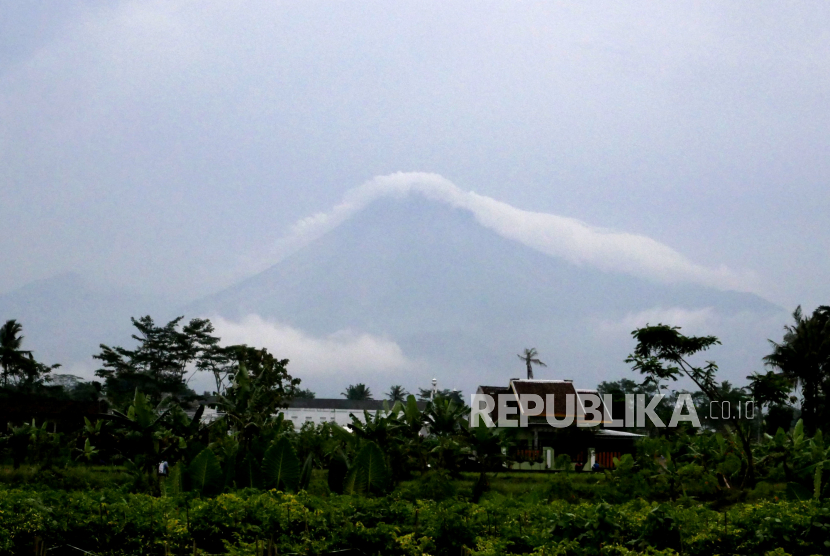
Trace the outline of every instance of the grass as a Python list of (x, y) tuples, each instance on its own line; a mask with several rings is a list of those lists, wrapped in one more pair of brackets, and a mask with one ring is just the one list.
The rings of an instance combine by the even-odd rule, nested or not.
[(114, 488), (118, 488), (133, 481), (130, 476), (121, 466), (93, 466), (75, 465), (45, 469), (35, 465), (24, 465), (16, 469), (9, 465), (0, 465), (0, 484), (6, 485), (10, 487), (22, 487), (47, 486), (51, 488), (65, 490), (96, 490)]
[[(602, 498), (606, 480), (603, 474), (579, 473), (509, 472), (489, 475), (490, 487), (484, 498), (497, 498), (520, 499), (527, 502), (539, 502), (557, 499), (571, 502), (596, 500)], [(479, 476), (478, 473), (462, 473), (460, 479), (450, 480), (442, 473), (429, 473), (424, 476), (401, 482), (395, 490), (403, 498), (411, 500), (422, 499), (440, 500), (457, 496), (470, 499)]]
[[(612, 502), (622, 501), (613, 484), (609, 484), (604, 474), (596, 473), (551, 473), (512, 471), (489, 475), (490, 489), (484, 495), (484, 499), (511, 499), (529, 503), (540, 503), (560, 500), (573, 503), (605, 501)], [(35, 465), (25, 465), (15, 470), (11, 465), (0, 465), (0, 487), (32, 489), (45, 488), (68, 491), (95, 491), (125, 488), (132, 491), (134, 480), (122, 466), (87, 466), (80, 464), (71, 464), (64, 467), (56, 467), (45, 469)], [(465, 472), (457, 479), (451, 480), (443, 473), (431, 472), (396, 485), (393, 495), (412, 501), (422, 499), (441, 500), (457, 497), (471, 500), (479, 473)], [(753, 491), (742, 494), (750, 501), (788, 499), (786, 484), (760, 483)], [(326, 470), (314, 470), (308, 489), (309, 494), (327, 498), (329, 491)]]

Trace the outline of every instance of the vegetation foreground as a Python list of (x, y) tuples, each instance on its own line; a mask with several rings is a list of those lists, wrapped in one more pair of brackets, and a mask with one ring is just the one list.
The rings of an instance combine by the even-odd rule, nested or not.
[[(464, 402), (442, 392), (423, 407), (399, 388), (391, 408), (354, 419), (347, 429), (330, 422), (291, 424), (279, 410), (290, 398), (303, 394), (281, 358), (245, 345), (220, 348), (209, 322), (195, 319), (178, 332), (179, 318), (160, 328), (148, 317), (133, 322), (140, 332), (136, 350), (102, 346), (102, 383), (50, 386), (50, 370), (21, 348), (20, 326), (13, 320), (0, 327), (1, 405), (30, 411), (56, 404), (93, 404), (94, 413), (67, 419), (11, 419), (0, 444), (0, 522), (0, 554), (66, 555), (213, 554), (270, 556), (276, 554), (407, 555), (780, 554), (830, 554), (830, 446), (823, 438), (830, 414), (830, 307), (821, 307), (809, 319), (796, 312), (795, 323), (765, 361), (781, 371), (751, 375), (749, 387), (737, 389), (716, 379), (717, 365), (693, 366), (687, 360), (719, 342), (714, 336), (690, 337), (667, 325), (648, 326), (632, 332), (637, 344), (628, 361), (646, 380), (602, 384), (614, 403), (622, 394), (659, 392), (682, 376), (699, 386), (695, 405), (745, 404), (750, 394), (759, 411), (749, 420), (739, 414), (694, 425), (639, 430), (647, 435), (600, 473), (576, 473), (568, 450), (558, 453), (552, 466), (561, 473), (515, 473), (505, 471), (522, 457), (514, 428), (472, 427)], [(214, 375), (217, 389), (208, 400), (189, 390), (183, 376), (189, 366)], [(558, 432), (574, 446), (590, 445), (591, 429), (576, 427)], [(676, 392), (655, 411), (670, 411), (679, 399)], [(800, 419), (795, 413), (793, 387), (801, 386)], [(541, 364), (529, 348), (521, 358), (528, 364)], [(213, 419), (202, 419), (207, 405), (218, 410)]]
[(768, 491), (753, 493), (750, 498), (766, 495), (771, 498), (741, 502), (716, 510), (691, 498), (660, 503), (639, 498), (611, 503), (602, 500), (612, 492), (613, 478), (602, 474), (504, 474), (492, 480), (492, 491), (475, 504), (469, 497), (476, 475), (466, 474), (454, 482), (439, 472), (402, 484), (387, 496), (373, 497), (333, 494), (327, 491), (324, 473), (316, 471), (308, 490), (293, 494), (275, 490), (242, 489), (212, 497), (198, 497), (188, 493), (157, 497), (118, 488), (117, 481), (127, 479), (125, 474), (83, 471), (75, 480), (81, 482), (97, 474), (104, 489), (65, 490), (36, 483), (26, 485), (23, 468), (13, 478), (7, 470), (2, 479), (20, 482), (0, 491), (0, 554), (82, 554), (130, 555), (147, 554), (213, 554), (246, 555), (351, 553), (373, 555), (501, 555), (748, 554), (826, 554), (830, 548), (830, 505), (825, 501), (783, 499)]

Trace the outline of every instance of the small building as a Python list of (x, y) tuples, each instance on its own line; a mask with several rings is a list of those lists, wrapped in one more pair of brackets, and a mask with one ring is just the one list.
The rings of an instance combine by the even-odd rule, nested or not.
[[(606, 408), (597, 390), (575, 388), (572, 380), (511, 379), (507, 387), (495, 386), (479, 386), (476, 393), (491, 395), (496, 403), (489, 415), (493, 422), (498, 425), (500, 416), (503, 420), (519, 422), (524, 417), (528, 426), (509, 427), (515, 444), (513, 456), (519, 463), (513, 468), (534, 469), (553, 469), (556, 456), (567, 453), (576, 469), (590, 470), (595, 463), (604, 468), (613, 468), (613, 459), (634, 451), (634, 442), (640, 435), (610, 428), (612, 417), (610, 408)], [(541, 408), (528, 402), (535, 395), (541, 400)], [(504, 396), (504, 404), (498, 404), (498, 395)], [(501, 409), (507, 415), (498, 415)], [(597, 409), (597, 414), (592, 413), (591, 409)]]

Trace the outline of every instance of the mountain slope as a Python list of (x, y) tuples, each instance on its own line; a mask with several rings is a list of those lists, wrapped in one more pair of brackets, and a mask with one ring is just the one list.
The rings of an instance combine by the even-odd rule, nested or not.
[(604, 367), (625, 372), (620, 363), (626, 354), (597, 336), (597, 324), (619, 321), (629, 315), (658, 307), (692, 311), (713, 307), (719, 315), (755, 315), (756, 320), (780, 313), (777, 307), (753, 294), (722, 291), (689, 284), (667, 285), (565, 262), (503, 237), (479, 225), (469, 212), (417, 196), (378, 199), (337, 227), (273, 267), (226, 290), (189, 306), (187, 311), (236, 319), (255, 313), (318, 335), (349, 329), (391, 337), (412, 357), (424, 362), (422, 382), (434, 371), (452, 374), (466, 391), (482, 380), (503, 381), (520, 371), (513, 354), (528, 346), (535, 346), (564, 373), (584, 372), (578, 367), (589, 366), (593, 376), (601, 381)]

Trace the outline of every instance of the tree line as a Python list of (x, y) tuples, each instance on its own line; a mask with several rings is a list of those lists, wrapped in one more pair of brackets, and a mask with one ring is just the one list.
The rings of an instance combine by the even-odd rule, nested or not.
[[(113, 410), (95, 420), (88, 419), (83, 431), (74, 431), (73, 458), (124, 463), (151, 488), (154, 467), (160, 461), (181, 462), (184, 470), (195, 464), (222, 469), (224, 480), (261, 485), (268, 451), (287, 462), (292, 449), (305, 466), (350, 468), (353, 462), (369, 462), (385, 476), (399, 479), (432, 466), (454, 474), (469, 465), (482, 469), (499, 467), (511, 438), (499, 431), (469, 428), (465, 423), (467, 407), (449, 391), (440, 391), (424, 412), (417, 409), (412, 394), (390, 406), (389, 413), (355, 419), (350, 433), (332, 425), (314, 432), (315, 441), (301, 440), (310, 434), (281, 421), (279, 409), (300, 392), (300, 380), (287, 373), (288, 360), (275, 357), (266, 350), (245, 345), (221, 346), (209, 320), (195, 319), (183, 324), (181, 316), (160, 327), (149, 316), (134, 320), (136, 348), (100, 346), (98, 380), (87, 395), (106, 396)], [(752, 487), (758, 480), (755, 446), (780, 436), (776, 422), (785, 433), (792, 427), (781, 415), (794, 417), (799, 408), (805, 437), (819, 435), (829, 416), (826, 397), (830, 384), (830, 308), (822, 306), (807, 317), (797, 308), (781, 342), (771, 341), (772, 352), (765, 359), (768, 372), (751, 374), (747, 387), (737, 388), (717, 377), (718, 367), (714, 362), (694, 363), (698, 355), (720, 342), (713, 336), (685, 336), (679, 328), (661, 324), (639, 328), (632, 333), (636, 346), (627, 361), (643, 381), (623, 380), (599, 385), (602, 392), (618, 396), (630, 392), (653, 393), (666, 390), (669, 383), (686, 376), (700, 389), (694, 394), (700, 403), (752, 399), (766, 411), (767, 421), (743, 421), (736, 415), (709, 425), (737, 440), (740, 470), (732, 479)], [(36, 362), (31, 351), (22, 350), (21, 324), (9, 320), (0, 330), (3, 394), (48, 390), (52, 373), (57, 367)], [(49, 462), (68, 444), (57, 433), (34, 423), (10, 424), (3, 445), (16, 464), (33, 457)], [(211, 372), (217, 388), (211, 404), (221, 411), (221, 419), (211, 423), (203, 422), (204, 401), (187, 385), (194, 372)], [(350, 386), (343, 395), (371, 397), (369, 388), (362, 384)], [(310, 461), (300, 445), (317, 442), (316, 455)], [(535, 350), (525, 350), (524, 362), (539, 364)], [(688, 432), (663, 429), (651, 432), (669, 436)], [(389, 392), (402, 397), (407, 391), (396, 385)], [(419, 393), (423, 399), (433, 392), (424, 388)], [(383, 453), (381, 468), (375, 456)]]

